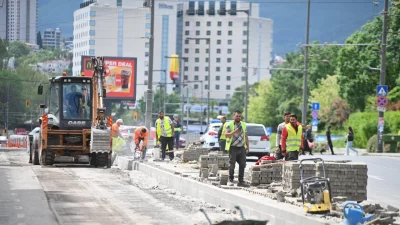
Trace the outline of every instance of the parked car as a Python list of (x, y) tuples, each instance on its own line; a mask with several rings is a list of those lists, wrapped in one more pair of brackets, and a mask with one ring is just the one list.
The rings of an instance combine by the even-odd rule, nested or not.
[[(256, 156), (259, 158), (266, 155), (270, 155), (270, 138), (266, 131), (264, 125), (260, 124), (256, 124), (248, 123), (246, 128), (248, 133), (249, 143), (250, 147), (247, 156)], [(218, 132), (222, 124), (223, 123), (211, 123), (207, 128), (203, 134), (203, 132), (199, 133), (202, 135), (199, 139), (204, 141), (204, 147), (209, 148), (213, 150), (215, 149), (219, 149), (218, 136)]]

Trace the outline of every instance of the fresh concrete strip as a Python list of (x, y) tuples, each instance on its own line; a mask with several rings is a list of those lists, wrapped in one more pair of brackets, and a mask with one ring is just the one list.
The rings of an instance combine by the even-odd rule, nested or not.
[[(118, 164), (124, 165), (128, 165), (132, 162), (133, 169), (137, 170), (155, 179), (161, 184), (192, 197), (201, 199), (209, 203), (225, 208), (232, 209), (237, 205), (241, 207), (246, 217), (253, 218), (264, 219), (269, 220), (271, 225), (318, 225), (339, 224), (339, 223), (326, 220), (320, 218), (305, 214), (301, 208), (285, 203), (278, 203), (277, 201), (248, 193), (242, 190), (227, 190), (197, 181), (189, 177), (185, 177), (178, 173), (175, 174), (150, 163), (141, 163), (126, 157), (118, 157)], [(117, 165), (123, 169), (129, 169), (126, 167)]]

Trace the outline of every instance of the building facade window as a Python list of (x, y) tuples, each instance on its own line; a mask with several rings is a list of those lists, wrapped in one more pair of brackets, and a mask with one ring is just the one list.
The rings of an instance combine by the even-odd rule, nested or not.
[(195, 50), (195, 53), (200, 53), (200, 51), (197, 47)]
[(188, 21), (186, 21), (185, 24), (185, 26), (190, 26), (190, 22)]
[(199, 67), (197, 66), (195, 66), (195, 71), (199, 71)]
[(227, 58), (227, 62), (230, 63), (231, 63), (232, 59), (231, 58)]
[(221, 44), (221, 40), (217, 40), (217, 44), (220, 45)]
[(232, 53), (232, 49), (227, 49), (227, 53), (230, 54)]
[(209, 68), (207, 67), (205, 67), (205, 71), (208, 72)]
[(189, 44), (189, 40), (185, 39), (185, 44)]
[(121, 7), (122, 5), (122, 0), (117, 0), (117, 6)]
[(95, 40), (89, 40), (89, 45), (95, 45)]
[(149, 57), (149, 52), (145, 52), (145, 57)]
[(222, 53), (221, 52), (221, 49), (217, 49), (216, 52), (218, 54)]
[(215, 85), (215, 89), (218, 90), (220, 89), (220, 85)]
[(96, 16), (96, 11), (95, 10), (91, 10), (90, 12), (90, 16)]
[(219, 63), (221, 62), (221, 58), (216, 58), (216, 62)]
[(184, 52), (187, 53), (189, 53), (189, 49), (187, 48), (185, 48)]
[(243, 40), (242, 42), (244, 46), (245, 45), (247, 44), (247, 40)]
[(216, 76), (216, 80), (219, 81), (220, 80), (220, 76)]
[(227, 81), (231, 81), (231, 76), (228, 76), (226, 77)]
[(206, 78), (203, 80), (208, 81), (208, 76), (203, 77)]
[(151, 19), (151, 14), (150, 13), (146, 13), (146, 19)]
[(186, 75), (184, 75), (184, 80), (188, 80), (188, 76)]
[(208, 90), (208, 85), (204, 85), (204, 89)]
[(95, 26), (95, 20), (90, 20), (90, 26)]
[(242, 49), (242, 53), (245, 54), (247, 53), (247, 49)]
[(146, 38), (150, 38), (150, 32), (146, 32), (145, 35)]
[(196, 57), (195, 60), (196, 64), (197, 63), (200, 61), (198, 57)]
[(187, 71), (189, 70), (187, 65), (186, 67), (185, 65), (184, 70)]
[(231, 88), (231, 86), (230, 85), (226, 85), (226, 90), (230, 90)]
[(227, 67), (227, 72), (231, 72), (231, 67)]
[(199, 76), (197, 75), (195, 75), (194, 78), (195, 81), (198, 81), (199, 80)]
[(232, 20), (231, 22), (230, 20), (228, 23), (228, 26), (232, 26), (233, 24)]
[(220, 36), (221, 36), (222, 32), (223, 31), (217, 31), (217, 35)]
[(90, 30), (89, 33), (90, 36), (95, 36), (95, 30)]
[(196, 31), (196, 35), (199, 36), (200, 36), (200, 31)]
[(195, 42), (196, 44), (200, 44), (200, 40), (198, 39), (196, 39)]
[(207, 26), (211, 26), (211, 21), (207, 21)]
[(194, 89), (198, 89), (199, 88), (198, 84), (195, 84), (194, 87)]
[(230, 45), (232, 44), (232, 40), (228, 40), (227, 42), (229, 46)]
[(246, 58), (242, 58), (242, 63), (246, 63)]
[(216, 67), (216, 72), (220, 72), (220, 67)]
[(243, 24), (243, 26), (247, 27), (247, 21), (244, 21)]
[(200, 26), (200, 21), (196, 21), (196, 26)]
[(146, 29), (150, 29), (151, 28), (151, 24), (150, 23), (146, 23), (145, 26)]
[(210, 58), (205, 58), (205, 62), (208, 63), (209, 59)]
[(185, 36), (186, 34), (187, 36), (191, 34), (190, 33), (187, 29), (185, 32)]
[(244, 36), (247, 35), (247, 30), (244, 30), (243, 33)]
[(90, 55), (95, 55), (95, 50), (94, 49), (90, 49), (89, 52)]
[(232, 31), (228, 31), (228, 35), (231, 36), (232, 36), (233, 32)]
[(206, 33), (208, 37), (209, 36), (211, 35), (211, 31), (208, 30)]

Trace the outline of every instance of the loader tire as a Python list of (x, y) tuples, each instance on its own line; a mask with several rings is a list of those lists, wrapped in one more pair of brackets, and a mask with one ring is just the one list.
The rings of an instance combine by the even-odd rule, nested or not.
[(41, 155), (41, 165), (46, 165), (44, 166), (52, 165), (54, 164), (54, 160), (55, 156), (53, 152), (54, 151), (48, 150), (42, 150)]
[(106, 166), (107, 166), (108, 159), (107, 154), (103, 153), (98, 153), (96, 157), (96, 167), (100, 167), (102, 168)]
[(97, 157), (97, 154), (95, 153), (90, 153), (90, 165), (96, 167), (97, 166), (96, 162), (97, 164), (97, 159), (96, 161)]

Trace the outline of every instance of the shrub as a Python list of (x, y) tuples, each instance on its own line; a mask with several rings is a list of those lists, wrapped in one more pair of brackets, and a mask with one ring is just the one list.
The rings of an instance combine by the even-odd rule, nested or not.
[(377, 148), (377, 136), (376, 134), (374, 135), (368, 140), (367, 145), (367, 152), (374, 153), (376, 152)]
[[(368, 141), (373, 135), (377, 134), (378, 112), (374, 113), (357, 113), (351, 114), (348, 121), (346, 122), (345, 127), (351, 126), (354, 131), (354, 146), (360, 148), (366, 148)], [(400, 111), (391, 111), (386, 113), (385, 114), (385, 125), (384, 134), (393, 133), (397, 133), (400, 126)]]

